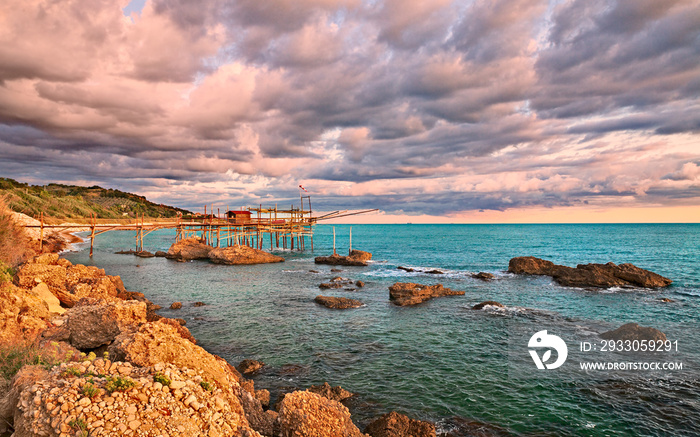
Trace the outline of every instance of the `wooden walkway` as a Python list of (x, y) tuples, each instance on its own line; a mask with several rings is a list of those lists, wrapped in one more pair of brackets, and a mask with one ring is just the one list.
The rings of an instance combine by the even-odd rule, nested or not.
[(304, 197), (301, 208), (294, 208), (293, 204), (290, 209), (265, 208), (261, 205), (257, 208), (246, 208), (246, 218), (228, 218), (227, 214), (221, 215), (219, 209), (215, 215), (213, 205), (204, 215), (200, 214), (191, 218), (184, 219), (179, 215), (174, 221), (160, 222), (146, 222), (145, 217), (137, 218), (136, 223), (132, 218), (127, 222), (98, 223), (94, 215), (88, 224), (50, 225), (45, 224), (42, 212), (39, 225), (25, 225), (30, 228), (40, 228), (40, 248), (43, 247), (44, 229), (61, 230), (90, 230), (90, 256), (93, 255), (94, 243), (97, 236), (110, 231), (135, 231), (136, 251), (144, 251), (144, 237), (155, 231), (165, 229), (176, 229), (175, 242), (188, 238), (197, 238), (215, 247), (225, 247), (235, 245), (244, 245), (261, 249), (266, 248), (269, 241), (270, 249), (279, 248), (294, 250), (305, 250), (308, 242), (313, 252), (313, 226), (320, 221), (377, 211), (376, 209), (357, 211), (336, 211), (316, 217), (312, 216), (309, 197), (308, 202), (308, 210), (303, 209)]

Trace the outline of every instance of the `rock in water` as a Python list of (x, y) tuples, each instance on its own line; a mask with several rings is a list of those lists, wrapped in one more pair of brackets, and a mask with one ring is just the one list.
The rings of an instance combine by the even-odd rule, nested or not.
[(475, 279), (479, 279), (485, 281), (489, 281), (493, 279), (494, 279), (494, 275), (490, 273), (484, 272), (479, 272), (475, 274), (472, 274), (471, 277)]
[(241, 265), (283, 262), (284, 258), (279, 256), (273, 255), (267, 252), (246, 246), (239, 245), (222, 248), (215, 248), (209, 252), (209, 257), (212, 262), (217, 264), (236, 265)]
[(334, 297), (318, 295), (314, 300), (318, 303), (332, 309), (345, 309), (361, 307), (364, 304), (358, 300), (341, 297)]
[(182, 260), (209, 259), (209, 252), (214, 248), (208, 245), (207, 245), (197, 238), (186, 238), (175, 243), (169, 248), (167, 257), (173, 259)]
[(135, 252), (134, 255), (135, 255), (142, 258), (150, 258), (155, 256), (154, 254), (148, 251), (143, 250), (141, 251)]
[(415, 437), (436, 437), (436, 428), (432, 423), (416, 420), (395, 412), (390, 413), (383, 415), (372, 422), (365, 428), (364, 432), (374, 437), (404, 437), (408, 436)]
[(628, 340), (632, 341), (636, 340), (640, 341), (644, 340), (649, 341), (666, 341), (667, 339), (666, 335), (662, 332), (654, 328), (648, 327), (643, 327), (635, 323), (628, 323), (614, 330), (605, 332), (599, 335), (602, 338), (608, 340), (623, 341)]
[(367, 261), (371, 260), (372, 254), (368, 252), (356, 250), (352, 250), (348, 256), (343, 256), (335, 254), (327, 257), (320, 256), (315, 258), (315, 263), (318, 264), (339, 265), (348, 266), (367, 266)]
[(168, 255), (168, 253), (163, 251), (156, 251), (154, 255), (156, 257), (167, 257)]
[(355, 395), (339, 386), (332, 387), (328, 382), (324, 382), (324, 384), (320, 385), (311, 386), (307, 391), (318, 394), (328, 399), (340, 402)]
[(648, 288), (664, 287), (671, 284), (671, 280), (655, 273), (640, 268), (628, 263), (617, 265), (611, 262), (604, 264), (580, 264), (575, 268), (554, 264), (549, 261), (533, 257), (517, 257), (510, 260), (508, 272), (519, 274), (544, 275), (551, 276), (559, 284), (564, 286), (605, 288), (616, 287), (630, 287), (634, 286)]
[(429, 299), (436, 297), (456, 295), (464, 295), (465, 291), (458, 291), (443, 287), (442, 283), (430, 286), (413, 283), (396, 283), (389, 288), (390, 294), (390, 300), (395, 304), (399, 306), (413, 305), (421, 303)]
[(277, 425), (281, 431), (279, 435), (287, 437), (297, 436), (330, 437), (362, 437), (361, 433), (351, 420), (349, 409), (340, 403), (308, 391), (297, 391), (285, 395), (279, 406), (279, 415), (277, 419)]
[(240, 362), (237, 368), (242, 374), (248, 374), (253, 373), (259, 370), (266, 365), (265, 363), (255, 360), (247, 359)]
[(180, 302), (175, 302), (171, 304), (170, 309), (177, 310), (182, 308), (182, 303)]
[(480, 310), (487, 306), (504, 307), (504, 305), (498, 302), (494, 301), (485, 301), (480, 303), (473, 306), (472, 309), (475, 310)]

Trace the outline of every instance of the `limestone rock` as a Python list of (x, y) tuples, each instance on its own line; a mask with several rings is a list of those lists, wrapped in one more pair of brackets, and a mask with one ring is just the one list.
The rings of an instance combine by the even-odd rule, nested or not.
[(413, 305), (418, 304), (435, 297), (459, 295), (464, 295), (465, 291), (458, 291), (449, 289), (440, 284), (430, 286), (413, 283), (396, 283), (389, 288), (390, 292), (390, 300), (395, 304), (399, 306)]
[(341, 297), (335, 297), (325, 296), (319, 295), (314, 299), (316, 303), (320, 304), (332, 309), (345, 309), (361, 307), (364, 304), (358, 300)]
[(432, 423), (416, 420), (396, 412), (392, 412), (381, 416), (373, 421), (365, 428), (365, 432), (373, 437), (436, 437), (436, 428)]
[[(219, 436), (261, 437), (258, 433), (250, 427), (243, 410), (237, 389), (224, 388), (209, 380), (201, 373), (195, 370), (162, 363), (152, 367), (141, 367), (121, 362), (110, 362), (99, 359), (88, 365), (82, 364), (63, 364), (54, 368), (47, 376), (22, 389), (14, 411), (15, 436), (60, 436), (77, 435), (76, 429), (68, 425), (70, 419), (79, 419), (93, 435), (134, 435), (135, 429), (138, 435)], [(134, 386), (127, 392), (108, 390), (108, 380), (117, 376), (133, 382)], [(164, 387), (153, 378), (156, 373), (168, 376), (174, 389)], [(82, 391), (89, 384), (99, 392), (91, 398), (82, 395)], [(108, 377), (88, 379), (85, 373), (89, 370)], [(201, 382), (209, 382), (209, 389), (201, 386)]]
[(56, 296), (50, 291), (47, 285), (43, 283), (40, 283), (31, 290), (33, 294), (46, 303), (48, 310), (50, 314), (57, 314), (59, 315), (64, 313), (65, 309), (60, 306), (60, 302)]
[(635, 323), (627, 323), (616, 329), (602, 333), (600, 337), (607, 340), (619, 340), (623, 341), (628, 340), (632, 341), (636, 340), (640, 341), (644, 340), (649, 341), (661, 341), (665, 342), (667, 339), (665, 334), (657, 329), (650, 327), (643, 327)]
[(351, 420), (349, 410), (340, 403), (326, 398), (317, 394), (306, 391), (298, 391), (286, 394), (279, 407), (279, 414), (277, 420), (281, 437), (294, 437), (298, 436), (313, 437), (361, 437), (361, 433)]
[(337, 265), (348, 266), (368, 266), (367, 261), (371, 260), (372, 254), (368, 252), (356, 250), (352, 250), (348, 256), (343, 256), (336, 254), (327, 257), (321, 256), (315, 258), (315, 263), (318, 264)]
[(168, 258), (183, 260), (209, 259), (209, 252), (214, 248), (208, 245), (207, 245), (197, 238), (186, 238), (175, 243), (168, 249)]
[(120, 360), (125, 360), (140, 366), (151, 366), (161, 363), (170, 363), (176, 366), (199, 370), (210, 380), (218, 382), (221, 386), (228, 387), (233, 381), (237, 384), (238, 379), (228, 367), (226, 362), (207, 352), (202, 348), (183, 338), (175, 327), (160, 321), (150, 322), (143, 325), (135, 332), (127, 332), (120, 334), (109, 348), (110, 357)]
[(181, 309), (182, 307), (182, 303), (180, 302), (175, 302), (171, 304), (170, 309), (174, 310)]
[(480, 310), (487, 306), (504, 307), (504, 305), (498, 302), (494, 301), (485, 301), (480, 303), (473, 306), (472, 309), (475, 310)]
[(17, 341), (17, 339), (23, 339), (30, 341), (36, 338), (48, 325), (47, 321), (50, 315), (47, 305), (39, 298), (27, 290), (17, 287), (10, 283), (0, 284), (0, 343), (9, 343)]
[(307, 391), (318, 394), (328, 399), (340, 402), (355, 395), (339, 386), (332, 387), (328, 382), (324, 382), (324, 384), (320, 385), (311, 386)]
[(156, 251), (154, 255), (156, 257), (167, 257), (168, 255), (168, 253), (163, 251)]
[(617, 265), (611, 262), (604, 264), (580, 264), (575, 268), (553, 264), (552, 262), (533, 257), (517, 257), (510, 260), (508, 272), (519, 274), (543, 275), (552, 276), (557, 283), (564, 286), (605, 288), (616, 287), (635, 287), (654, 288), (664, 287), (671, 284), (671, 280), (655, 273), (640, 268), (628, 263)]
[(210, 251), (209, 255), (210, 261), (216, 264), (239, 265), (270, 263), (283, 262), (285, 258), (274, 255), (267, 252), (246, 246), (240, 245), (235, 245), (230, 247), (220, 248), (216, 248)]
[(122, 332), (137, 328), (141, 324), (146, 323), (146, 315), (147, 311), (145, 303), (136, 301), (125, 301), (117, 303), (84, 299), (67, 312), (67, 326), (70, 332), (69, 343), (78, 349), (93, 349), (110, 343)]
[(148, 251), (142, 250), (143, 251), (138, 251), (134, 253), (134, 255), (143, 258), (151, 258), (156, 256), (152, 253)]

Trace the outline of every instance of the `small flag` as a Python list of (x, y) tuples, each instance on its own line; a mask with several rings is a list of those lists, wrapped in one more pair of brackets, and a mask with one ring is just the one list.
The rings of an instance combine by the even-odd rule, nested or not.
[(301, 185), (299, 185), (299, 188), (303, 190), (304, 192), (308, 192), (308, 190), (307, 190)]

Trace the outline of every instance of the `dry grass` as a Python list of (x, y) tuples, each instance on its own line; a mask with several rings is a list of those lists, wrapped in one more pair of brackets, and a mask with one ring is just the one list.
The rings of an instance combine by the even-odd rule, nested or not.
[(7, 207), (4, 199), (0, 197), (0, 283), (4, 274), (9, 274), (9, 270), (15, 268), (34, 254), (28, 244), (28, 239), (23, 228), (16, 223), (12, 217), (11, 210)]

